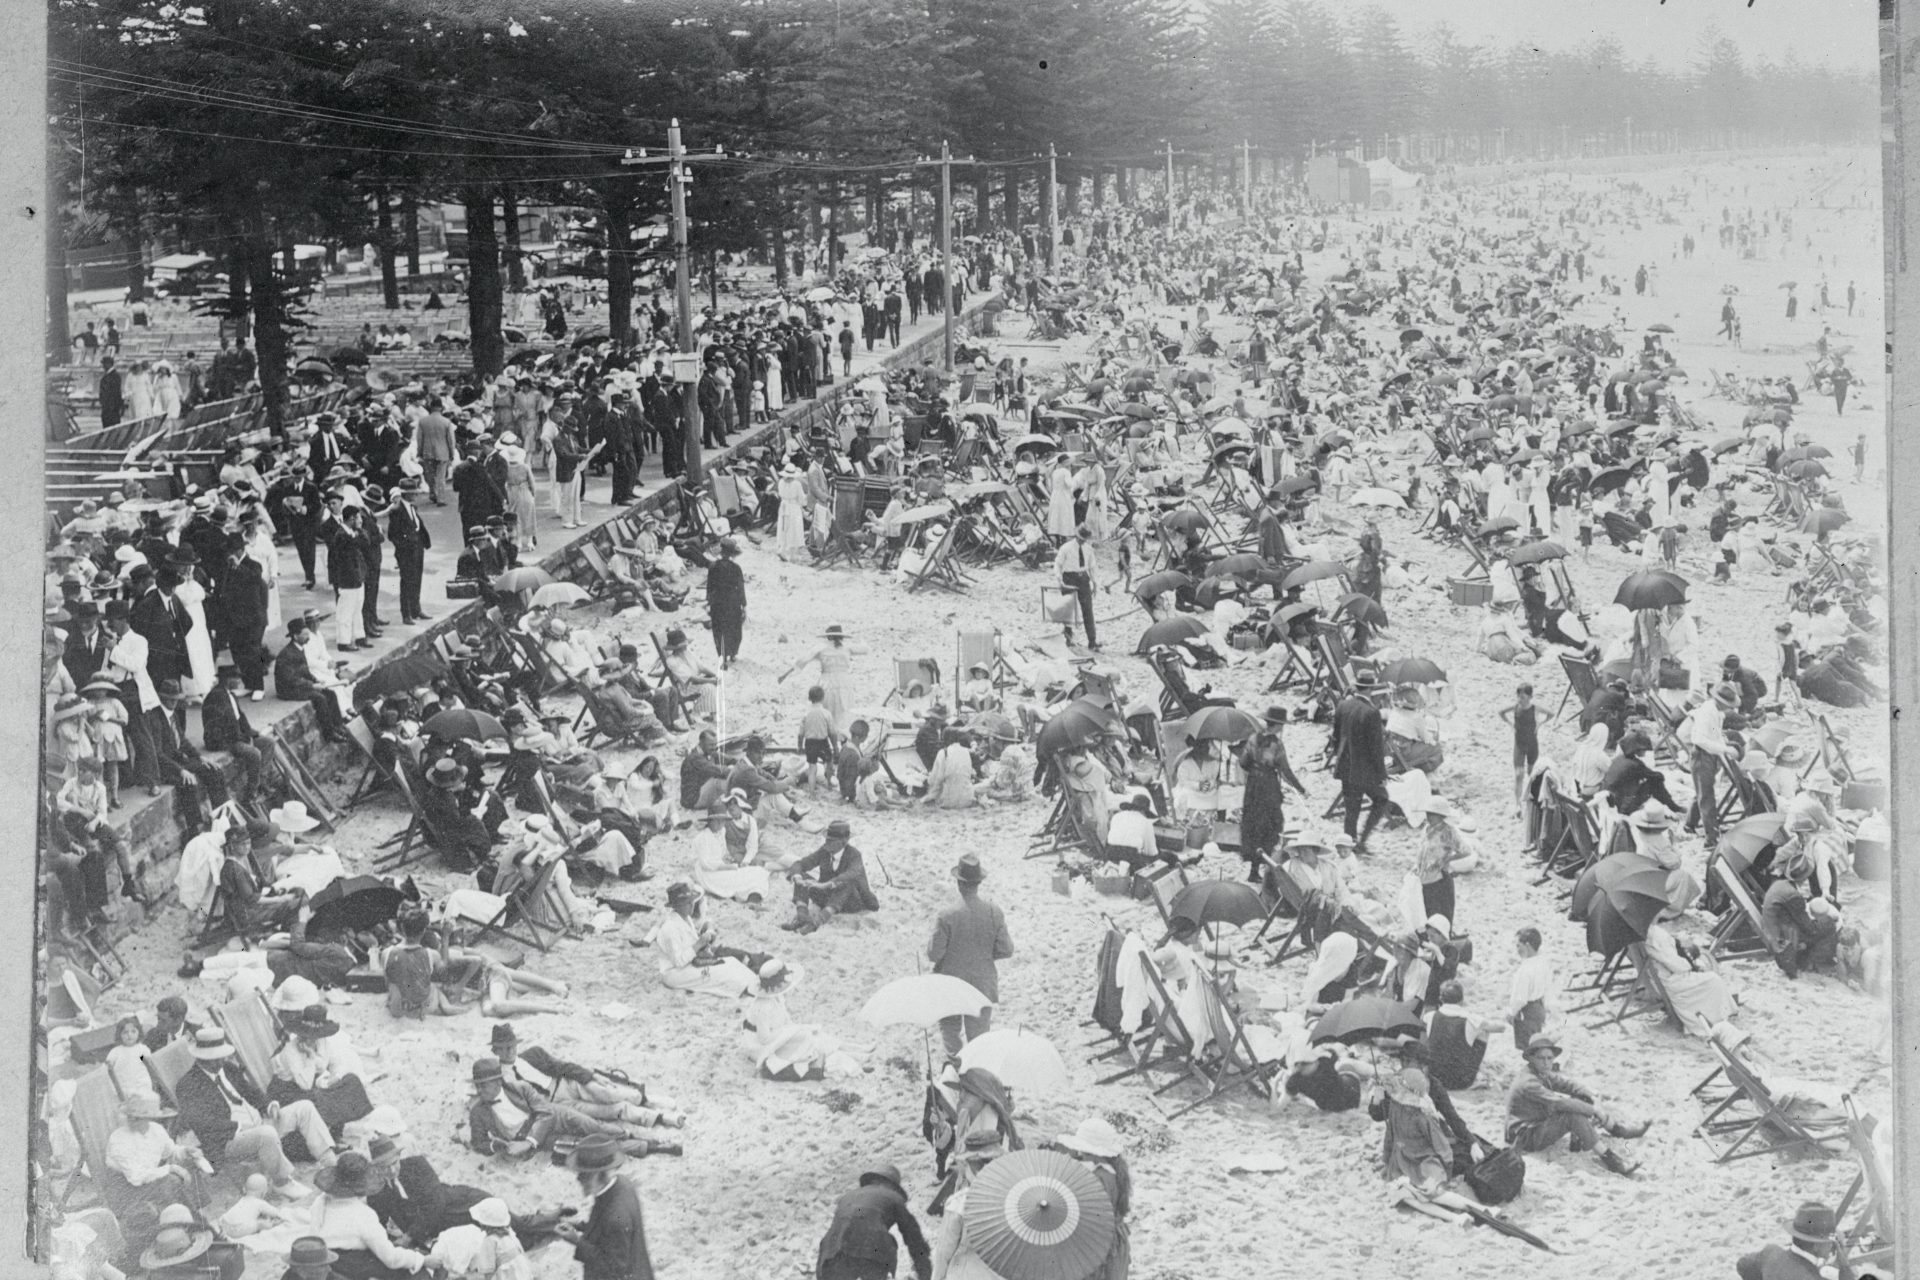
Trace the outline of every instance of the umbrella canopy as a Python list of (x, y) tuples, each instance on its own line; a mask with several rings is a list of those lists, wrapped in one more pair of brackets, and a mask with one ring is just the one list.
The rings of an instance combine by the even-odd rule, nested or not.
[(368, 355), (356, 347), (345, 346), (334, 349), (326, 358), (336, 366), (367, 366), (370, 362)]
[(1051, 717), (1036, 735), (1036, 749), (1042, 756), (1051, 755), (1061, 750), (1083, 747), (1121, 729), (1110, 710), (1080, 698)]
[(903, 1024), (929, 1028), (948, 1016), (977, 1016), (993, 1002), (967, 981), (950, 975), (918, 974), (890, 981), (877, 990), (860, 1009), (859, 1016), (863, 1022), (877, 1026)]
[(1206, 635), (1208, 630), (1197, 618), (1188, 614), (1182, 614), (1152, 624), (1144, 630), (1136, 647), (1136, 653), (1145, 653), (1156, 646), (1177, 644), (1184, 640)]
[(1661, 608), (1685, 602), (1689, 585), (1686, 580), (1673, 572), (1662, 569), (1647, 569), (1630, 574), (1621, 582), (1613, 602), (1632, 610)]
[(1716, 850), (1721, 856), (1743, 871), (1750, 867), (1768, 848), (1777, 844), (1785, 834), (1785, 815), (1775, 812), (1759, 814), (1744, 818), (1730, 827), (1723, 833)]
[(1253, 447), (1250, 441), (1230, 438), (1215, 448), (1212, 455), (1213, 462), (1217, 466), (1226, 464), (1236, 455), (1244, 456), (1250, 453)]
[(1053, 437), (1042, 434), (1029, 434), (1017, 438), (1011, 442), (1011, 447), (1016, 453), (1030, 449), (1044, 451), (1057, 451), (1060, 447), (1059, 442)]
[(1209, 435), (1216, 438), (1223, 437), (1248, 438), (1252, 435), (1251, 428), (1244, 420), (1237, 418), (1223, 418), (1209, 427)]
[(1212, 521), (1207, 513), (1192, 507), (1187, 507), (1175, 511), (1163, 518), (1161, 522), (1163, 529), (1185, 533), (1195, 531), (1208, 527)]
[(1151, 377), (1130, 377), (1122, 385), (1122, 391), (1132, 394), (1144, 393), (1153, 389), (1157, 385)]
[(1808, 458), (1788, 464), (1784, 473), (1791, 478), (1801, 480), (1827, 476), (1829, 474), (1823, 463), (1812, 458)]
[(312, 937), (329, 928), (341, 928), (352, 931), (371, 931), (383, 923), (394, 919), (406, 897), (402, 889), (376, 876), (363, 875), (334, 880), (309, 899), (312, 912), (307, 928)]
[(1595, 900), (1605, 886), (1611, 884), (1632, 883), (1628, 878), (1650, 870), (1661, 871), (1655, 862), (1636, 852), (1624, 851), (1604, 857), (1584, 870), (1575, 882), (1569, 904), (1569, 918), (1584, 920)]
[(1798, 525), (1799, 531), (1816, 535), (1828, 533), (1848, 523), (1850, 518), (1845, 511), (1834, 507), (1818, 507), (1809, 509)]
[(1710, 452), (1715, 457), (1719, 457), (1742, 448), (1747, 442), (1742, 438), (1735, 437), (1723, 439), (1712, 444)]
[(446, 671), (446, 663), (436, 652), (424, 651), (395, 658), (376, 667), (363, 679), (356, 684), (353, 696), (357, 704), (393, 693), (429, 684)]
[(1310, 1033), (1310, 1042), (1356, 1044), (1379, 1038), (1424, 1035), (1424, 1023), (1411, 1003), (1390, 1000), (1380, 996), (1360, 996), (1335, 1005), (1320, 1018)]
[(951, 514), (951, 504), (944, 500), (911, 508), (902, 512), (898, 518), (903, 523), (917, 523)]
[(1390, 684), (1432, 684), (1445, 682), (1448, 677), (1444, 669), (1430, 659), (1422, 657), (1409, 657), (1392, 660), (1380, 669), (1380, 678)]
[(1290, 589), (1310, 582), (1346, 576), (1347, 570), (1343, 562), (1332, 560), (1315, 560), (1307, 562), (1288, 573), (1281, 583), (1282, 589)]
[(1287, 495), (1317, 487), (1318, 481), (1310, 475), (1298, 474), (1279, 479), (1272, 487), (1274, 491), (1283, 495)]
[(1168, 909), (1169, 917), (1189, 920), (1197, 925), (1222, 924), (1237, 926), (1263, 920), (1267, 912), (1266, 904), (1252, 885), (1238, 881), (1214, 879), (1193, 882), (1178, 891)]
[(1400, 495), (1388, 489), (1377, 487), (1363, 487), (1352, 494), (1348, 500), (1352, 505), (1385, 507), (1395, 509), (1405, 509), (1405, 501)]
[(1594, 475), (1588, 486), (1590, 494), (1597, 496), (1623, 488), (1631, 477), (1631, 467), (1614, 467), (1601, 470)]
[(1356, 620), (1378, 626), (1387, 626), (1388, 618), (1383, 606), (1375, 599), (1363, 593), (1353, 592), (1342, 597), (1336, 607), (1335, 614), (1345, 614)]
[(1204, 576), (1208, 578), (1217, 578), (1229, 576), (1248, 576), (1261, 573), (1268, 568), (1267, 562), (1258, 555), (1250, 553), (1239, 553), (1223, 557), (1209, 565)]
[(1241, 742), (1260, 731), (1261, 721), (1247, 712), (1236, 707), (1219, 705), (1204, 706), (1191, 714), (1184, 723), (1184, 731), (1189, 739), (1231, 742)]
[(1027, 1149), (1008, 1153), (985, 1166), (965, 1192), (965, 1238), (988, 1271), (1007, 1280), (1087, 1280), (1101, 1265), (1113, 1248), (1116, 1229), (1112, 1200), (1089, 1167), (1061, 1152)]
[(1137, 599), (1147, 600), (1164, 593), (1189, 588), (1193, 585), (1192, 577), (1178, 570), (1164, 570), (1147, 576), (1134, 584), (1133, 593)]
[(545, 570), (531, 566), (523, 566), (507, 570), (493, 579), (492, 585), (496, 591), (516, 592), (528, 590), (536, 590), (553, 582), (553, 578)]
[(1670, 334), (1674, 332), (1673, 327), (1663, 322), (1648, 325), (1646, 331), (1650, 333)]
[(456, 708), (440, 712), (424, 723), (423, 733), (441, 740), (473, 739), (481, 741), (506, 739), (507, 734), (500, 721), (488, 713), (470, 708)]
[(835, 290), (828, 286), (818, 286), (805, 292), (804, 299), (809, 302), (825, 302), (835, 300), (836, 296)]
[(1003, 712), (986, 710), (977, 713), (966, 722), (968, 730), (977, 735), (992, 737), (1004, 742), (1017, 742), (1021, 736), (1019, 728)]
[(1485, 537), (1517, 531), (1519, 527), (1518, 520), (1513, 517), (1504, 515), (1495, 517), (1484, 522), (1477, 527), (1475, 531), (1477, 535)]
[(997, 415), (992, 405), (976, 402), (971, 402), (961, 407), (958, 416), (963, 419), (971, 417), (984, 419), (990, 421), (995, 419)]
[(585, 590), (572, 582), (551, 582), (538, 588), (531, 598), (530, 604), (537, 607), (565, 607), (590, 601), (593, 597)]
[(298, 378), (323, 380), (334, 376), (335, 370), (332, 364), (318, 357), (310, 357), (301, 361), (295, 366), (294, 375)]
[(1526, 565), (1567, 558), (1568, 553), (1565, 547), (1553, 540), (1541, 540), (1518, 547), (1507, 556), (1509, 565)]
[(1028, 1092), (1057, 1093), (1069, 1087), (1068, 1073), (1059, 1053), (1047, 1038), (1028, 1030), (1003, 1028), (989, 1031), (967, 1043), (958, 1057), (961, 1070), (979, 1069), (989, 1072), (1010, 1089)]
[(1593, 885), (1586, 913), (1589, 950), (1609, 956), (1644, 938), (1648, 928), (1670, 905), (1667, 895), (1668, 871), (1649, 860), (1632, 854), (1615, 854), (1592, 868)]
[(1150, 419), (1156, 416), (1154, 410), (1149, 406), (1136, 402), (1130, 402), (1119, 406), (1118, 412), (1124, 416), (1142, 419)]

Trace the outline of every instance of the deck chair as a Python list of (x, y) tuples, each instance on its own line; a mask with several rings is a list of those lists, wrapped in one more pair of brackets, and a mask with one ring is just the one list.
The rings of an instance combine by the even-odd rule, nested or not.
[(643, 603), (651, 604), (651, 600), (635, 590), (634, 586), (618, 577), (613, 573), (609, 562), (598, 547), (591, 542), (582, 542), (576, 548), (587, 582), (586, 587), (594, 597), (613, 599), (617, 607)]
[(1582, 712), (1598, 687), (1598, 679), (1591, 660), (1563, 653), (1557, 657), (1568, 680), (1568, 687), (1554, 714), (1556, 720), (1562, 718), (1570, 700), (1575, 704), (1571, 714), (1577, 716)]
[(1269, 965), (1279, 965), (1292, 956), (1310, 954), (1312, 949), (1304, 936), (1312, 911), (1307, 893), (1285, 869), (1283, 859), (1275, 853), (1261, 852), (1260, 857), (1265, 873), (1262, 879), (1272, 892), (1273, 898), (1266, 916), (1251, 940), (1252, 945), (1259, 945), (1270, 930), (1280, 922), (1282, 910), (1290, 911), (1293, 923), (1268, 959)]
[(62, 1194), (60, 1208), (64, 1209), (75, 1191), (83, 1171), (98, 1195), (103, 1195), (108, 1166), (106, 1156), (109, 1139), (121, 1120), (121, 1101), (110, 1072), (105, 1066), (99, 1066), (78, 1078), (71, 1105), (70, 1118), (81, 1153), (80, 1161)]
[(381, 875), (388, 875), (446, 847), (446, 842), (420, 802), (420, 783), (410, 769), (403, 767), (393, 772), (394, 788), (406, 802), (409, 815), (405, 826), (381, 843), (381, 849), (392, 849), (392, 853), (383, 853), (374, 859), (374, 871)]
[[(236, 938), (250, 946), (258, 936), (270, 930), (235, 923), (233, 919), (225, 891), (216, 875), (214, 893), (201, 928), (195, 938), (194, 949), (206, 949)], [(265, 886), (268, 880), (250, 849), (245, 857), (258, 885)]]
[(1802, 779), (1809, 775), (1816, 762), (1824, 766), (1836, 782), (1843, 785), (1856, 779), (1857, 775), (1844, 745), (1832, 728), (1827, 716), (1822, 713), (1814, 713), (1812, 718), (1817, 740), (1816, 759), (1808, 763), (1801, 773)]
[(1207, 1093), (1168, 1115), (1169, 1121), (1244, 1087), (1272, 1101), (1274, 1079), (1287, 1065), (1279, 1035), (1268, 1028), (1247, 1025), (1223, 996), (1215, 979), (1209, 975), (1200, 978), (1214, 1055), (1210, 1075), (1204, 1065), (1197, 1069), (1206, 1077)]
[[(1842, 1280), (1868, 1280), (1863, 1268), (1880, 1268), (1890, 1272), (1894, 1264), (1893, 1197), (1867, 1120), (1859, 1114), (1850, 1094), (1843, 1099), (1848, 1114), (1847, 1133), (1849, 1147), (1860, 1169), (1836, 1209), (1835, 1260)], [(1858, 1213), (1850, 1223), (1847, 1216), (1857, 1203)]]
[[(882, 705), (904, 704), (908, 698), (927, 695), (940, 687), (941, 675), (937, 660), (930, 658), (896, 658), (892, 660), (894, 672), (893, 688), (886, 695)], [(912, 693), (917, 686), (919, 694)]]
[(954, 520), (947, 524), (939, 540), (928, 549), (924, 564), (912, 575), (907, 588), (910, 593), (932, 588), (958, 593), (967, 591), (969, 581), (953, 558), (956, 535), (962, 522)]
[(194, 1065), (191, 1040), (183, 1036), (169, 1042), (145, 1060), (158, 1096), (171, 1105), (176, 1102), (176, 1089), (179, 1082)]
[(855, 478), (835, 478), (832, 482), (832, 508), (826, 543), (817, 549), (814, 559), (815, 566), (826, 566), (842, 559), (854, 567), (863, 564), (863, 552), (853, 539), (853, 535), (863, 531), (866, 521), (864, 479)]
[(1543, 875), (1534, 883), (1543, 884), (1555, 877), (1573, 879), (1600, 857), (1598, 846), (1599, 835), (1598, 824), (1590, 807), (1576, 798), (1556, 790), (1551, 796), (1559, 821), (1559, 835), (1555, 843), (1543, 856)]
[(225, 1031), (239, 1061), (253, 1083), (265, 1093), (273, 1079), (272, 1060), (284, 1042), (284, 1037), (263, 997), (256, 992), (210, 1008), (210, 1015)]
[(1791, 1115), (1735, 1050), (1729, 1050), (1717, 1042), (1709, 1042), (1730, 1092), (1707, 1111), (1694, 1131), (1714, 1153), (1716, 1164), (1758, 1156), (1812, 1150), (1831, 1155), (1847, 1136), (1846, 1126), (1810, 1127)]
[(1664, 700), (1658, 697), (1648, 697), (1647, 702), (1656, 731), (1653, 746), (1656, 757), (1664, 756), (1673, 761), (1683, 761), (1689, 754), (1678, 738), (1678, 732), (1685, 720), (1685, 713), (1677, 709), (1668, 707)]
[(1657, 970), (1646, 958), (1643, 944), (1637, 942), (1624, 949), (1621, 969), (1631, 966), (1632, 978), (1622, 986), (1611, 1013), (1600, 1021), (1589, 1025), (1589, 1029), (1621, 1025), (1634, 1018), (1660, 1012), (1677, 1024), (1681, 1022)]
[(1199, 1042), (1182, 1015), (1150, 955), (1142, 955), (1139, 962), (1149, 984), (1153, 1023), (1150, 1030), (1135, 1042), (1133, 1053), (1135, 1067), (1110, 1079), (1116, 1080), (1138, 1073), (1152, 1083), (1151, 1071), (1164, 1067), (1171, 1072), (1171, 1078), (1151, 1091), (1156, 1098), (1188, 1080), (1198, 1081), (1204, 1087), (1211, 1083), (1195, 1059), (1193, 1047)]
[(1706, 869), (1725, 894), (1730, 904), (1712, 930), (1710, 953), (1716, 958), (1749, 958), (1764, 954), (1778, 961), (1780, 953), (1774, 941), (1766, 933), (1760, 908), (1749, 886), (1723, 858), (1713, 858)]
[(347, 721), (347, 731), (354, 745), (364, 760), (364, 768), (347, 801), (348, 807), (353, 807), (381, 790), (395, 786), (393, 774), (380, 763), (375, 754), (375, 734), (363, 717), (355, 716)]
[(492, 919), (481, 925), (475, 936), (476, 941), (496, 936), (526, 946), (531, 946), (545, 954), (565, 930), (544, 923), (538, 905), (545, 901), (560, 858), (544, 863), (533, 879), (517, 885), (506, 894), (504, 903)]
[(1638, 975), (1634, 957), (1627, 948), (1610, 956), (1603, 957), (1597, 966), (1566, 984), (1562, 991), (1566, 994), (1587, 994), (1589, 998), (1566, 1009), (1567, 1014), (1583, 1012), (1606, 1003), (1620, 990), (1621, 984), (1633, 982)]

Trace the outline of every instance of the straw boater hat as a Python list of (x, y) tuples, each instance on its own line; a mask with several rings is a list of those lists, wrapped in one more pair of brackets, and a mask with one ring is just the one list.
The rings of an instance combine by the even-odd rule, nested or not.
[[(140, 1254), (139, 1264), (142, 1271), (153, 1272), (186, 1264), (204, 1255), (215, 1241), (212, 1229), (170, 1223), (161, 1227), (154, 1237), (152, 1245)], [(330, 1260), (338, 1256), (329, 1254)]]
[(772, 995), (788, 991), (804, 979), (804, 967), (778, 959), (770, 959), (758, 969), (758, 988), (762, 994)]
[(464, 784), (466, 777), (466, 769), (451, 757), (443, 757), (432, 766), (428, 773), (428, 780), (434, 785), (449, 789), (454, 789)]
[(219, 1061), (232, 1057), (235, 1051), (224, 1030), (217, 1026), (201, 1026), (196, 1032), (190, 1052), (195, 1059), (201, 1061)]
[(1670, 827), (1671, 817), (1667, 809), (1657, 801), (1649, 800), (1629, 817), (1630, 824), (1638, 829), (1648, 831), (1663, 831)]

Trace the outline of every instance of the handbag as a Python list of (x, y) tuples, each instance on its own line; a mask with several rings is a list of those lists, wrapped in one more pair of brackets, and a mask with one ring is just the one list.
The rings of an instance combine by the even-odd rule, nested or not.
[(1657, 688), (1674, 690), (1690, 688), (1691, 672), (1677, 659), (1663, 656), (1660, 660), (1657, 675)]
[(1494, 1148), (1482, 1141), (1481, 1146), (1490, 1152), (1467, 1171), (1466, 1180), (1478, 1199), (1485, 1205), (1497, 1205), (1507, 1203), (1517, 1198), (1523, 1189), (1525, 1174), (1525, 1162), (1520, 1152), (1512, 1147)]
[(457, 600), (478, 599), (480, 595), (480, 582), (474, 579), (452, 579), (446, 583), (446, 599)]

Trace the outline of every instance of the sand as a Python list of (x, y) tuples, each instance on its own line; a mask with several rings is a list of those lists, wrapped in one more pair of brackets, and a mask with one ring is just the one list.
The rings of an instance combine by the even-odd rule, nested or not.
[[(1324, 1116), (1299, 1100), (1273, 1110), (1245, 1093), (1166, 1124), (1162, 1114), (1189, 1096), (1184, 1088), (1154, 1100), (1137, 1080), (1094, 1088), (1106, 1065), (1086, 1062), (1095, 947), (1108, 919), (1159, 936), (1150, 903), (1052, 892), (1050, 861), (1022, 859), (1048, 802), (969, 811), (849, 814), (883, 906), (877, 915), (800, 938), (778, 931), (785, 903), (759, 913), (725, 902), (709, 908), (727, 941), (803, 962), (809, 976), (789, 999), (794, 1015), (871, 1046), (859, 1078), (800, 1085), (762, 1082), (738, 1045), (738, 1012), (724, 1001), (663, 991), (652, 952), (629, 946), (650, 928), (647, 914), (532, 960), (535, 970), (571, 982), (575, 1016), (519, 1018), (521, 1042), (642, 1077), (690, 1111), (685, 1157), (633, 1165), (662, 1275), (759, 1280), (808, 1274), (834, 1199), (865, 1159), (900, 1165), (916, 1208), (931, 1194), (932, 1164), (918, 1133), (924, 1048), (918, 1032), (865, 1028), (854, 1015), (873, 988), (921, 967), (933, 919), (954, 897), (947, 870), (960, 852), (976, 852), (990, 869), (985, 894), (1005, 909), (1018, 953), (1003, 965), (997, 1023), (1048, 1035), (1067, 1059), (1074, 1087), (1060, 1097), (1021, 1097), (1023, 1131), (1036, 1138), (1071, 1129), (1089, 1111), (1107, 1114), (1134, 1136), (1133, 1274), (1146, 1280), (1210, 1280), (1291, 1270), (1428, 1276), (1725, 1275), (1737, 1254), (1784, 1235), (1778, 1224), (1805, 1197), (1837, 1198), (1852, 1177), (1848, 1161), (1755, 1159), (1719, 1167), (1691, 1131), (1698, 1113), (1687, 1092), (1712, 1066), (1706, 1046), (1652, 1020), (1601, 1030), (1566, 1024), (1567, 1072), (1656, 1125), (1632, 1150), (1645, 1168), (1628, 1181), (1568, 1153), (1529, 1158), (1526, 1192), (1508, 1211), (1558, 1253), (1386, 1209), (1375, 1164), (1380, 1132), (1361, 1112)], [(1830, 317), (1861, 378), (1845, 419), (1809, 402), (1794, 424), (1834, 450), (1839, 475), (1856, 429), (1870, 433), (1869, 484), (1841, 483), (1859, 529), (1878, 526), (1882, 377), (1874, 351), (1882, 312), (1877, 211), (1800, 209), (1796, 220), (1816, 241), (1784, 262), (1737, 263), (1706, 242), (1692, 263), (1669, 258), (1685, 227), (1606, 228), (1589, 270), (1630, 275), (1635, 261), (1658, 259), (1660, 297), (1615, 299), (1633, 326), (1668, 320), (1680, 360), (1697, 375), (1691, 405), (1714, 439), (1737, 430), (1744, 406), (1705, 398), (1705, 369), (1799, 374), (1820, 322), (1806, 311), (1823, 253), (1837, 298), (1856, 280), (1862, 315)], [(1011, 644), (1046, 638), (1034, 601), (1045, 576), (1006, 567), (983, 572), (968, 595), (909, 595), (871, 571), (782, 565), (768, 537), (743, 555), (751, 606), (743, 659), (726, 681), (725, 729), (791, 736), (805, 686), (775, 677), (814, 649), (826, 624), (843, 623), (869, 652), (855, 659), (856, 707), (880, 704), (896, 657), (936, 657), (950, 677), (955, 626), (999, 626)], [(1452, 607), (1438, 585), (1389, 595), (1397, 647), (1446, 665), (1458, 700), (1437, 785), (1478, 817), (1489, 865), (1459, 883), (1460, 921), (1479, 941), (1467, 1003), (1493, 1014), (1505, 994), (1514, 928), (1537, 923), (1563, 976), (1586, 968), (1582, 936), (1519, 850), (1506, 728), (1490, 714), (1529, 676), (1549, 712), (1565, 686), (1557, 667), (1503, 668), (1471, 653), (1478, 611)], [(411, 1117), (410, 1147), (431, 1154), (444, 1177), (486, 1185), (520, 1208), (575, 1200), (571, 1176), (546, 1164), (482, 1161), (460, 1147), (470, 1062), (487, 1051), (487, 1022), (476, 1016), (397, 1027), (376, 997), (355, 997), (334, 1012), (368, 1061), (370, 1094)], [(1826, 976), (1788, 981), (1768, 964), (1732, 963), (1727, 971), (1747, 1002), (1743, 1020), (1795, 1074), (1857, 1089), (1868, 1110), (1888, 1114), (1888, 1076), (1868, 1056), (1882, 1010)], [(1702, 221), (1751, 182), (1754, 202), (1803, 198), (1837, 173), (1841, 192), (1877, 194), (1877, 167), (1867, 155), (1776, 159), (1742, 169), (1654, 170), (1640, 177), (1653, 190), (1701, 177), (1713, 193), (1696, 203)], [(1787, 578), (1744, 568), (1732, 587), (1694, 591), (1706, 651), (1736, 651), (1771, 675), (1770, 623), (1782, 611)], [(115, 1008), (145, 1008), (170, 989), (186, 920), (174, 907), (124, 948), (135, 972), (112, 994)], [(1503, 1089), (1519, 1065), (1509, 1038), (1498, 1033), (1479, 1087), (1455, 1098), (1474, 1130), (1496, 1138), (1504, 1127)], [(1390, 512), (1380, 523), (1390, 552), (1442, 583), (1466, 558), (1415, 535), (1408, 518)], [(1134, 697), (1151, 699), (1154, 679), (1130, 651), (1144, 619), (1136, 612), (1105, 624), (1106, 656)], [(1405, 829), (1381, 833), (1360, 880), (1390, 899), (1414, 854)], [(401, 821), (391, 800), (355, 814), (331, 843), (356, 864)], [(1584, 598), (1604, 601), (1631, 562), (1602, 547), (1567, 565)], [(1328, 774), (1305, 767), (1325, 736), (1311, 725), (1286, 731), (1316, 815), (1336, 789)], [(1879, 710), (1831, 713), (1859, 758), (1885, 761), (1884, 725)], [(1272, 659), (1195, 676), (1259, 709)], [(649, 851), (660, 877), (638, 891), (655, 903), (690, 864), (687, 836), (675, 833)], [(1711, 340), (1724, 282), (1741, 287), (1747, 349), (1737, 353)], [(1243, 985), (1298, 994), (1304, 961), (1246, 971)], [(1787, 277), (1803, 283), (1803, 313), (1788, 326), (1774, 286)], [(1228, 1175), (1230, 1156), (1279, 1155), (1278, 1172)], [(1543, 750), (1564, 760), (1575, 740), (1568, 725), (1543, 726)], [(1848, 900), (1885, 915), (1885, 888), (1848, 883)], [(766, 837), (782, 850), (811, 850), (818, 839), (788, 827)], [(538, 1254), (542, 1274), (576, 1275), (564, 1248)], [(1133, 602), (1119, 589), (1100, 595), (1100, 617), (1128, 614)], [(590, 623), (641, 639), (648, 615)], [(1312, 280), (1334, 267), (1338, 243), (1306, 264)], [(1697, 542), (1682, 567), (1698, 583), (1709, 575)], [(254, 1258), (249, 1276), (279, 1275), (279, 1260)], [(596, 1012), (616, 1000), (633, 1012), (617, 1022)], [(191, 1000), (218, 999), (210, 984), (192, 982)], [(1683, 843), (1696, 874), (1705, 855), (1692, 839)], [(1041, 364), (1044, 348), (1005, 344)], [(430, 889), (451, 887), (451, 877), (428, 871)]]

